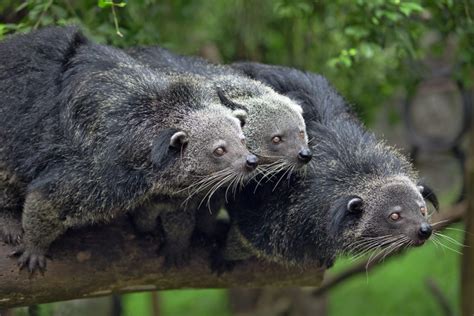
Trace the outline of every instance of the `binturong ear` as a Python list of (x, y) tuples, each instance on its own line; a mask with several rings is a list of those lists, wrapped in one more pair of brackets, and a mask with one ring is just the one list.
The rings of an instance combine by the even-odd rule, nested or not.
[(437, 197), (433, 190), (429, 187), (424, 184), (419, 184), (417, 187), (421, 194), (423, 198), (430, 202), (435, 208), (437, 212), (438, 210), (439, 212), (439, 202)]
[(330, 219), (328, 228), (329, 232), (332, 236), (336, 236), (340, 232), (346, 220), (357, 220), (363, 212), (363, 201), (360, 197), (356, 196), (352, 196), (350, 197), (343, 197), (337, 200), (333, 205), (329, 213)]
[(185, 147), (188, 142), (188, 138), (186, 133), (183, 131), (178, 131), (171, 136), (169, 145), (174, 148), (179, 149)]
[(303, 114), (303, 108), (298, 104), (294, 104), (293, 108), (300, 114)]
[(155, 167), (161, 169), (165, 167), (176, 158), (179, 157), (180, 148), (179, 146), (179, 150), (170, 145), (172, 144), (174, 136), (176, 138), (175, 143), (179, 142), (179, 133), (185, 133), (173, 128), (169, 128), (160, 131), (158, 135), (154, 138), (151, 151), (151, 161)]
[(247, 112), (241, 109), (237, 109), (233, 111), (233, 115), (238, 119), (239, 119), (241, 127), (243, 128), (246, 122), (247, 116)]

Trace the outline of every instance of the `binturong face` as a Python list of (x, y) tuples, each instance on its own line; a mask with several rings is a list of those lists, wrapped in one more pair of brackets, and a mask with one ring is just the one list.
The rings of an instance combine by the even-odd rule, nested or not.
[(186, 130), (175, 133), (171, 138), (170, 145), (180, 151), (180, 161), (176, 165), (180, 177), (179, 181), (182, 187), (187, 188), (190, 196), (201, 196), (202, 200), (206, 198), (210, 199), (219, 188), (233, 187), (231, 191), (235, 190), (255, 174), (259, 159), (246, 148), (244, 135), (240, 126), (244, 124), (245, 116), (242, 112), (232, 112), (219, 106), (214, 107), (210, 106), (191, 115)]
[(217, 81), (220, 89), (218, 93), (221, 102), (229, 108), (234, 109), (244, 109), (247, 113), (247, 118), (243, 130), (247, 140), (247, 145), (251, 152), (258, 156), (261, 166), (270, 173), (291, 169), (295, 170), (301, 168), (311, 161), (312, 153), (309, 148), (305, 122), (303, 118), (301, 106), (290, 99), (255, 81), (242, 78), (235, 82), (235, 78), (219, 77)]
[(308, 145), (308, 138), (306, 132), (306, 126), (302, 115), (302, 111), (301, 107), (287, 98), (271, 91), (258, 97), (254, 97), (246, 100), (250, 110), (246, 124), (243, 128), (244, 133), (247, 138), (247, 143), (250, 150), (258, 156), (262, 165), (266, 165), (266, 169), (270, 172), (286, 169), (292, 169), (296, 170), (304, 166), (311, 161), (312, 153)]
[(351, 232), (343, 236), (343, 239), (353, 241), (344, 246), (345, 251), (351, 253), (363, 253), (373, 250), (386, 249), (386, 254), (408, 246), (419, 246), (429, 239), (432, 233), (432, 227), (429, 222), (428, 209), (424, 199), (430, 200), (437, 209), (438, 205), (436, 197), (428, 187), (415, 184), (407, 178), (398, 178), (367, 191), (365, 194), (355, 195), (347, 199), (346, 209), (344, 218), (337, 218), (342, 222), (338, 224), (345, 227), (343, 232)]

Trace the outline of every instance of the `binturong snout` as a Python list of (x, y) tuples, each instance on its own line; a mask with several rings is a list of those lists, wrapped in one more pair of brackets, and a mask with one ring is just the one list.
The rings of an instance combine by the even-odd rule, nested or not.
[(432, 227), (430, 224), (426, 223), (422, 223), (418, 232), (419, 239), (426, 240), (431, 236), (432, 232)]
[(248, 154), (246, 158), (246, 168), (250, 171), (255, 170), (258, 164), (258, 160), (257, 156), (256, 156), (252, 154)]
[(312, 158), (312, 153), (310, 149), (308, 148), (304, 148), (299, 151), (298, 156), (299, 161), (303, 163), (308, 163)]

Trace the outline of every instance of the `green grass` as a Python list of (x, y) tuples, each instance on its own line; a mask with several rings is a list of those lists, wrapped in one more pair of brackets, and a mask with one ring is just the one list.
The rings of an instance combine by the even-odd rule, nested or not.
[(123, 316), (148, 315), (152, 315), (152, 306), (151, 299), (152, 301), (151, 293), (135, 293), (122, 296)]
[[(341, 315), (362, 315), (367, 316), (374, 315), (428, 315), (433, 316), (442, 315), (442, 311), (426, 285), (426, 280), (430, 278), (435, 281), (448, 299), (456, 314), (459, 314), (460, 255), (449, 250), (441, 249), (430, 242), (421, 248), (411, 249), (405, 254), (393, 259), (388, 260), (367, 274), (362, 274), (333, 289), (330, 295), (329, 305), (330, 315), (336, 316)], [(338, 261), (335, 267), (327, 273), (334, 274), (342, 270), (352, 264), (347, 258)], [(458, 241), (463, 241), (463, 232), (448, 229), (442, 232)], [(455, 250), (462, 251), (462, 247), (458, 247), (443, 241), (447, 245)], [(463, 229), (462, 225), (451, 226), (456, 229)]]
[(161, 306), (161, 311), (163, 316), (182, 316), (180, 315), (206, 316), (210, 315), (217, 316), (231, 316), (228, 306), (227, 291), (225, 290), (209, 289), (211, 290), (180, 290), (164, 291), (160, 292)]

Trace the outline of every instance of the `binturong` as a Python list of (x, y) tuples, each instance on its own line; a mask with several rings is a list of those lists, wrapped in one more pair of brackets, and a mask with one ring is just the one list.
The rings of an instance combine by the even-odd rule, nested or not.
[(277, 91), (299, 101), (304, 110), (304, 116), (314, 155), (307, 175), (293, 174), (286, 185), (275, 187), (270, 183), (248, 185), (238, 197), (237, 201), (228, 205), (232, 226), (222, 252), (214, 258), (217, 269), (222, 269), (240, 260), (254, 256), (289, 265), (324, 265), (330, 267), (338, 254), (362, 254), (375, 250), (387, 254), (407, 246), (421, 246), (432, 234), (426, 200), (438, 208), (437, 198), (429, 188), (421, 183), (411, 163), (395, 149), (378, 140), (372, 133), (365, 130), (341, 97), (322, 76), (285, 67), (248, 63), (241, 63), (232, 65), (246, 74), (271, 86)]
[(126, 51), (136, 59), (162, 71), (169, 71), (198, 74), (213, 82), (217, 89), (223, 104), (233, 110), (241, 109), (246, 111), (247, 115), (246, 123), (243, 129), (247, 144), (250, 151), (259, 157), (260, 166), (269, 173), (282, 169), (289, 170), (297, 170), (304, 166), (311, 160), (312, 154), (308, 146), (308, 139), (301, 106), (293, 100), (276, 92), (268, 86), (240, 74), (229, 66), (213, 64), (199, 57), (178, 55), (158, 46), (132, 48)]
[[(258, 157), (260, 174), (255, 181), (266, 181), (270, 179), (277, 179), (277, 184), (284, 176), (274, 177), (278, 172), (283, 170), (288, 174), (305, 170), (312, 157), (312, 153), (308, 145), (308, 138), (301, 106), (294, 101), (260, 82), (251, 79), (228, 66), (213, 64), (199, 57), (178, 55), (158, 46), (138, 47), (128, 49), (127, 53), (136, 59), (152, 68), (164, 72), (174, 72), (199, 75), (213, 83), (217, 90), (220, 100), (225, 106), (234, 111), (245, 111), (247, 115), (243, 129), (246, 140), (246, 144), (250, 151)], [(200, 205), (197, 220), (198, 230), (209, 236), (214, 234), (215, 226), (215, 218), (218, 212), (238, 192), (235, 188), (231, 190), (221, 190), (212, 195), (213, 199), (208, 199), (206, 205)], [(150, 210), (139, 213), (143, 215), (139, 222), (154, 224), (145, 214), (151, 214)], [(238, 188), (242, 187), (245, 181), (240, 181)]]
[(127, 212), (132, 212), (159, 196), (162, 203), (173, 201), (167, 205), (166, 212), (180, 214), (188, 197), (188, 188), (207, 177), (222, 185), (252, 174), (256, 167), (257, 158), (246, 149), (241, 127), (244, 112), (235, 113), (223, 105), (213, 86), (201, 77), (182, 74), (166, 74), (151, 70), (118, 49), (93, 43), (74, 27), (40, 29), (29, 34), (13, 36), (0, 43), (0, 159), (1, 173), (0, 210), (0, 232), (5, 241), (19, 244), (12, 253), (19, 256), (18, 265), (33, 270), (46, 268), (45, 256), (51, 243), (68, 229), (110, 221)]

